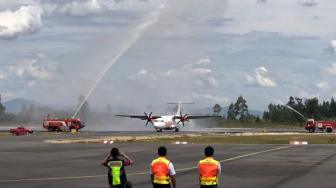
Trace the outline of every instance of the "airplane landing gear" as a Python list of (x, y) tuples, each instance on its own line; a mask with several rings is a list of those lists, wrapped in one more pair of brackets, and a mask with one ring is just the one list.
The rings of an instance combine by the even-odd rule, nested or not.
[(156, 132), (162, 132), (162, 129), (156, 129)]
[(179, 128), (175, 128), (175, 132), (179, 132)]

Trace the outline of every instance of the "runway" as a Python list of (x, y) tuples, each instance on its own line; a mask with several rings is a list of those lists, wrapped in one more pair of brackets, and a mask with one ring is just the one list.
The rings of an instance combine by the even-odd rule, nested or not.
[[(153, 143), (126, 143), (109, 145), (105, 144), (54, 144), (42, 142), (51, 138), (76, 137), (84, 137), (86, 134), (74, 135), (40, 135), (24, 137), (17, 137), (5, 136), (0, 138), (0, 187), (10, 188), (15, 187), (47, 187), (52, 188), (67, 187), (78, 188), (92, 187), (99, 188), (107, 187), (106, 169), (100, 164), (112, 146), (118, 147), (135, 160), (135, 165), (126, 168), (129, 175), (128, 179), (133, 182), (134, 187), (144, 188), (151, 187), (149, 179), (149, 164), (156, 155), (156, 148), (161, 144)], [(216, 150), (216, 159), (221, 160), (223, 173), (220, 179), (220, 187), (254, 187), (258, 188), (275, 187), (331, 187), (335, 184), (334, 175), (336, 164), (336, 145), (313, 145), (301, 146), (279, 145), (233, 145), (218, 144), (214, 146)], [(188, 188), (197, 187), (198, 183), (197, 171), (195, 167), (202, 154), (203, 149), (206, 145), (199, 144), (177, 145), (168, 144), (168, 157), (173, 163), (178, 172), (177, 177), (178, 187)], [(119, 135), (135, 134), (136, 133), (113, 133)], [(92, 132), (85, 136), (96, 136)], [(103, 135), (112, 133), (99, 133)]]

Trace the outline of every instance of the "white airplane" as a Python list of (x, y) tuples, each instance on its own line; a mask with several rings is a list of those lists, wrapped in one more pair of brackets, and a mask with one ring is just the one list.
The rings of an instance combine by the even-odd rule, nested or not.
[(185, 122), (187, 122), (192, 119), (198, 119), (209, 118), (220, 117), (218, 116), (192, 116), (188, 114), (183, 115), (181, 111), (181, 105), (184, 104), (195, 104), (193, 103), (167, 103), (170, 104), (176, 104), (177, 106), (177, 111), (175, 115), (154, 116), (152, 116), (152, 111), (149, 115), (145, 112), (144, 111), (144, 115), (115, 115), (121, 117), (137, 118), (143, 120), (147, 120), (146, 125), (147, 126), (150, 122), (154, 128), (157, 132), (162, 132), (162, 130), (175, 130), (175, 132), (178, 132), (180, 127), (180, 123), (184, 126)]

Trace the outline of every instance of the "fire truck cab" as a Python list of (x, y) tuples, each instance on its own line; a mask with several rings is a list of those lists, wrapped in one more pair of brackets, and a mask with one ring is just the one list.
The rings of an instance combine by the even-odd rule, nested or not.
[(330, 133), (331, 132), (333, 132), (334, 128), (336, 131), (336, 122), (332, 121), (316, 121), (313, 119), (308, 119), (305, 126), (305, 130), (307, 130), (311, 133), (315, 132), (317, 130)]

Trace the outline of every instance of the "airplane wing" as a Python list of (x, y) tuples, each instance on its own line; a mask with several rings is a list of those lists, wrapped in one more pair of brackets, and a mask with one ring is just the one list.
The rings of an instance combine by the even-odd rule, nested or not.
[[(187, 115), (186, 118), (189, 119), (198, 119), (213, 118), (217, 118), (222, 116), (199, 116), (191, 115)], [(181, 119), (181, 116), (174, 116), (175, 119)]]
[[(144, 115), (121, 115), (118, 114), (114, 116), (122, 117), (137, 118), (137, 119), (146, 120), (148, 119), (148, 116)], [(161, 118), (161, 116), (150, 116), (151, 119), (156, 119)]]

